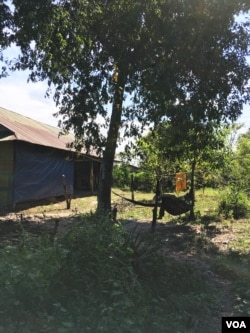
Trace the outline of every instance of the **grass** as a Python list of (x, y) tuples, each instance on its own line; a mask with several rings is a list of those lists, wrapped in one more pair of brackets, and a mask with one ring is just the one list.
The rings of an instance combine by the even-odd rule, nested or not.
[[(107, 217), (88, 213), (95, 210), (97, 200), (94, 196), (73, 199), (70, 211), (66, 210), (65, 202), (54, 202), (36, 207), (23, 209), (19, 212), (27, 216), (41, 216), (46, 220), (59, 215), (66, 219), (71, 216), (71, 231), (52, 242), (47, 234), (31, 239), (27, 233), (23, 234), (18, 243), (9, 244), (0, 250), (0, 332), (12, 333), (17, 331), (22, 333), (37, 332), (69, 333), (74, 332), (124, 332), (140, 333), (197, 332), (212, 333), (220, 331), (220, 316), (225, 315), (250, 315), (250, 262), (249, 258), (250, 246), (250, 224), (248, 219), (235, 220), (231, 218), (226, 220), (216, 212), (221, 192), (206, 188), (205, 192), (198, 191), (196, 197), (197, 220), (192, 225), (184, 218), (173, 218), (168, 213), (155, 233), (138, 233), (138, 229), (132, 229), (129, 233), (124, 231), (124, 222), (136, 220), (152, 221), (152, 208), (134, 206), (112, 195), (113, 203), (118, 205), (118, 224), (113, 224)], [(152, 200), (153, 195), (148, 193), (135, 193), (135, 200)], [(130, 192), (116, 191), (130, 198)]]
[(26, 215), (42, 214), (49, 215), (53, 214), (58, 215), (67, 213), (68, 214), (83, 213), (87, 213), (91, 211), (96, 209), (97, 200), (95, 195), (89, 195), (89, 196), (73, 198), (71, 202), (71, 206), (70, 210), (67, 210), (65, 201), (63, 198), (57, 199), (53, 198), (45, 200), (40, 204), (34, 203), (34, 205), (25, 204), (21, 204), (16, 208), (18, 208), (18, 212), (23, 213)]
[(204, 192), (201, 190), (197, 191), (196, 196), (196, 210), (200, 211), (202, 215), (204, 215), (208, 212), (209, 213), (217, 212), (216, 211), (218, 207), (218, 204), (220, 197), (221, 194), (219, 190), (217, 190), (210, 188), (208, 188), (204, 190)]
[[(47, 215), (56, 214), (62, 214), (66, 213), (70, 214), (81, 213), (87, 213), (96, 209), (97, 201), (95, 194), (83, 197), (77, 197), (71, 200), (71, 210), (66, 210), (66, 204), (64, 200), (57, 200), (53, 198), (46, 200), (40, 205), (36, 205), (32, 207), (21, 205), (17, 209), (26, 215), (43, 214)], [(139, 219), (152, 219), (152, 208), (145, 207), (134, 205), (122, 200), (113, 193), (112, 192), (111, 199), (113, 203), (122, 202), (118, 211), (118, 217), (122, 219), (132, 219), (130, 218)], [(207, 210), (212, 212), (216, 210), (218, 201), (220, 194), (218, 191), (211, 189), (206, 189), (204, 193), (201, 191), (197, 191), (196, 198), (196, 210), (199, 211), (204, 215)], [(154, 193), (141, 192), (135, 192), (135, 201), (153, 201)], [(122, 191), (119, 189), (114, 189), (115, 192), (128, 198), (131, 199), (131, 193), (128, 191)], [(168, 220), (170, 220), (172, 216), (168, 216)]]
[(250, 238), (248, 237), (250, 234), (250, 221), (248, 220), (243, 220), (245, 219), (241, 220), (237, 223), (232, 223), (232, 233), (236, 234), (236, 236), (231, 245), (233, 250), (234, 250), (242, 254), (242, 255), (246, 255), (250, 253)]

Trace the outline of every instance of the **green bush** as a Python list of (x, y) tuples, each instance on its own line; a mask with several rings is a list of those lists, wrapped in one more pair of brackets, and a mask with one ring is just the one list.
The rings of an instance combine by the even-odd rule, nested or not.
[(220, 200), (218, 209), (220, 214), (224, 214), (226, 219), (227, 218), (231, 216), (235, 219), (246, 218), (248, 215), (248, 210), (249, 208), (247, 195), (243, 192), (234, 187), (232, 187), (227, 190), (222, 197), (221, 202)]
[[(61, 265), (62, 258), (65, 254), (63, 248), (57, 245), (52, 243), (48, 236), (44, 235), (42, 237), (34, 238), (30, 236), (24, 236), (20, 243), (14, 246), (9, 245), (1, 249), (0, 256), (0, 325), (0, 332), (12, 332), (16, 332), (16, 326), (20, 326), (18, 332), (30, 332), (34, 331), (33, 323), (34, 317), (36, 322), (40, 322), (41, 326), (46, 325), (48, 315), (47, 311), (53, 302), (50, 292), (51, 283), (56, 273)], [(8, 330), (2, 328), (5, 324)], [(29, 328), (26, 325), (27, 320)]]
[(129, 188), (131, 183), (131, 171), (129, 167), (125, 165), (115, 165), (113, 169), (113, 185), (114, 187), (123, 188)]
[[(147, 172), (143, 171), (139, 172), (137, 172), (133, 174), (134, 180), (133, 184), (134, 186), (134, 190), (149, 192), (154, 191), (156, 185), (156, 181), (155, 177), (151, 174)], [(113, 169), (113, 184), (111, 184), (115, 187), (122, 188), (131, 188), (131, 171), (129, 167), (125, 165), (116, 165)]]
[(147, 172), (142, 171), (142, 172), (135, 173), (134, 178), (135, 190), (138, 190), (148, 192), (152, 192), (155, 190), (156, 182), (154, 179), (154, 177)]

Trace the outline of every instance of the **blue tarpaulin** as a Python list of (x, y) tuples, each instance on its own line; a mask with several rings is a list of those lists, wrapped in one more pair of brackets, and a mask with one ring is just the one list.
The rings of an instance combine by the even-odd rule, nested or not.
[(27, 201), (36, 200), (63, 195), (64, 191), (62, 181), (62, 174), (66, 175), (67, 186), (73, 185), (74, 173), (74, 164), (73, 160), (69, 158), (69, 153), (65, 151), (41, 146), (28, 144), (21, 142), (16, 142), (15, 157), (14, 195), (14, 202), (18, 203)]

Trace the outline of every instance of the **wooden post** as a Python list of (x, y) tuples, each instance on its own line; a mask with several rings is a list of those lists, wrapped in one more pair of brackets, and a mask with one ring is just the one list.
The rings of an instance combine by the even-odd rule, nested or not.
[(130, 185), (131, 193), (131, 199), (134, 200), (135, 200), (134, 197), (134, 187), (135, 189), (134, 182), (134, 175), (132, 172), (131, 177), (131, 181)]
[(157, 219), (157, 212), (158, 204), (161, 192), (160, 194), (160, 182), (158, 178), (157, 180), (155, 195), (155, 204), (154, 208), (152, 212), (153, 212), (153, 217), (152, 221), (151, 230), (153, 233), (155, 230)]
[(90, 161), (90, 188), (92, 195), (94, 191), (94, 172), (93, 165), (93, 161)]
[(66, 202), (66, 208), (69, 209), (70, 209), (73, 189), (72, 190), (70, 186), (70, 190), (68, 192), (67, 187), (66, 176), (64, 175), (62, 175), (62, 181), (64, 189), (64, 193)]

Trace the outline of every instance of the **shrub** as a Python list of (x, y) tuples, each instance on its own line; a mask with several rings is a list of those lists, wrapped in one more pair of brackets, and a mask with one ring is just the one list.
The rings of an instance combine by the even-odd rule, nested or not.
[(220, 214), (224, 214), (226, 218), (230, 217), (231, 214), (234, 219), (246, 218), (248, 215), (248, 200), (247, 195), (243, 192), (234, 187), (232, 187), (223, 195), (218, 207), (219, 211)]
[(147, 172), (141, 171), (143, 172), (139, 172), (134, 175), (134, 179), (135, 189), (138, 190), (148, 192), (154, 191), (155, 189), (156, 181), (155, 181), (153, 176)]
[(125, 165), (115, 165), (113, 169), (113, 185), (114, 187), (123, 188), (128, 188), (130, 187), (131, 179), (131, 172), (129, 167)]
[[(25, 235), (19, 244), (15, 245), (9, 245), (1, 249), (0, 270), (0, 282), (1, 286), (0, 291), (0, 332), (2, 332), (1, 325), (5, 325), (9, 328), (3, 332), (12, 332), (11, 327), (19, 326), (19, 332), (32, 332), (34, 329), (32, 322), (34, 318), (40, 321), (40, 325), (43, 326), (47, 319), (47, 309), (53, 301), (50, 292), (51, 281), (58, 270), (60, 266), (64, 252), (62, 248), (56, 244), (53, 244), (46, 235), (36, 238)], [(26, 327), (26, 321), (28, 321), (30, 330)], [(13, 332), (16, 330), (13, 327)]]

